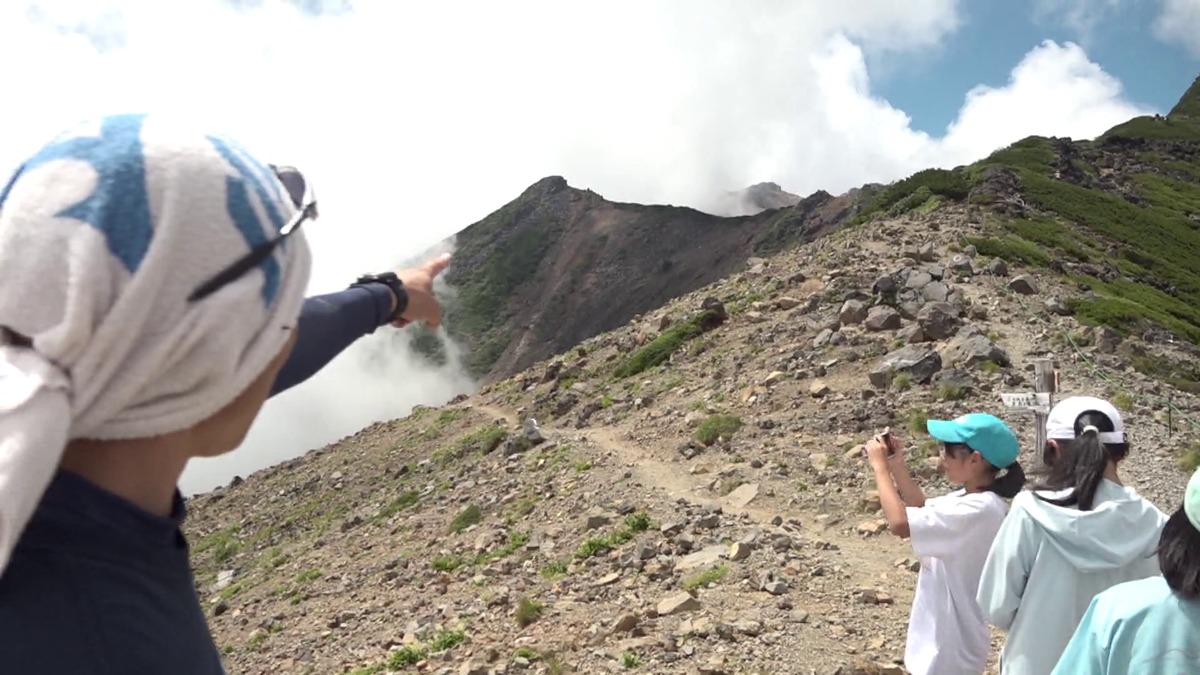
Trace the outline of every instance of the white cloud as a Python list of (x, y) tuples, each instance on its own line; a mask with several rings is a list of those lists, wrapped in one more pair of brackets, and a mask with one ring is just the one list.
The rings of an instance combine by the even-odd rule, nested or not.
[[(975, 89), (944, 138), (914, 131), (907, 116), (871, 94), (864, 52), (902, 62), (905, 53), (934, 48), (959, 25), (958, 0), (848, 0), (836, 3), (617, 0), (589, 5), (551, 0), (412, 3), (362, 0), (351, 13), (316, 18), (269, 0), (261, 9), (233, 11), (228, 0), (163, 3), (158, 0), (46, 1), (40, 14), (17, 2), (0, 8), (0, 61), (23, 65), (5, 70), (5, 104), (0, 107), (0, 171), (7, 171), (49, 134), (82, 116), (129, 109), (176, 109), (207, 116), (269, 158), (299, 165), (316, 182), (323, 218), (307, 230), (316, 251), (313, 292), (333, 291), (361, 272), (393, 266), (492, 211), (541, 177), (555, 173), (613, 199), (706, 206), (726, 191), (769, 179), (802, 196), (820, 188), (838, 193), (867, 181), (892, 181), (924, 167), (963, 164), (1032, 133), (1091, 136), (1142, 110), (1123, 99), (1119, 85), (1073, 45), (1043, 44), (1029, 53), (1004, 87)], [(421, 400), (437, 403), (452, 393), (404, 361), (383, 385), (354, 366), (378, 335), (303, 387), (269, 404), (249, 443), (236, 455), (256, 467), (255, 452), (273, 444), (265, 428), (301, 419), (326, 434), (304, 431), (310, 447)], [(273, 443), (291, 452), (297, 437)]]
[(1184, 47), (1193, 57), (1200, 58), (1200, 0), (1163, 0), (1163, 10), (1153, 23), (1153, 30), (1156, 37), (1165, 42), (1178, 44)]
[(1079, 40), (1087, 44), (1099, 24), (1107, 19), (1124, 5), (1128, 6), (1128, 0), (1032, 0), (1031, 7), (1034, 21), (1038, 23), (1057, 23), (1073, 31)]

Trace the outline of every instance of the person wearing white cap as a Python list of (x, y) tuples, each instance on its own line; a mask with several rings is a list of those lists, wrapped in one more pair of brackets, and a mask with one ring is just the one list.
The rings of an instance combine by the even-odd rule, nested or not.
[(1008, 632), (1000, 662), (1002, 675), (1046, 675), (1054, 668), (1092, 599), (1097, 594), (1117, 584), (1158, 575), (1155, 547), (1167, 516), (1121, 481), (1116, 468), (1130, 450), (1120, 414), (1111, 403), (1094, 397), (1070, 397), (1057, 404), (1047, 417), (1049, 475), (1046, 481), (1017, 496), (990, 549), (978, 589), (977, 600), (990, 623)]
[(1163, 529), (1157, 545), (1161, 576), (1123, 583), (1101, 593), (1093, 599), (1052, 675), (1150, 675), (1200, 672), (1200, 470), (1192, 475), (1187, 486), (1183, 505), (1170, 517)]

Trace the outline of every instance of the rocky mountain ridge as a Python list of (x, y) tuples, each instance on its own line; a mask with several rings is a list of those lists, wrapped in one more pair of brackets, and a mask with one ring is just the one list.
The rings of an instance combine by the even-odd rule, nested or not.
[[(1062, 395), (1106, 396), (1122, 409), (1133, 441), (1121, 478), (1166, 511), (1177, 509), (1188, 470), (1200, 465), (1200, 404), (1191, 305), (1200, 287), (1178, 262), (1194, 243), (1189, 223), (1200, 210), (1200, 165), (1186, 96), (1170, 117), (1133, 120), (1091, 143), (1029, 138), (969, 168), (922, 172), (892, 185), (863, 189), (843, 227), (794, 248), (728, 262), (732, 271), (543, 358), (439, 410), (423, 408), (189, 501), (188, 529), (199, 593), (230, 673), (426, 673), (475, 675), (616, 672), (840, 675), (899, 674), (917, 565), (906, 543), (888, 535), (860, 443), (885, 425), (906, 441), (910, 466), (928, 495), (946, 493), (936, 443), (923, 434), (925, 420), (985, 409), (1006, 418), (1023, 440), (1022, 464), (1038, 466), (1031, 415), (1001, 408), (999, 393), (1030, 391), (1034, 359), (1051, 358), (1061, 374)], [(559, 222), (587, 223), (591, 207), (638, 214), (555, 180), (512, 208), (521, 218), (490, 225), (507, 233), (560, 207)], [(823, 209), (836, 198), (815, 195), (784, 211)], [(491, 244), (475, 249), (474, 269), (486, 269)], [(1003, 635), (995, 632), (993, 664)]]
[[(662, 673), (898, 673), (915, 574), (911, 550), (887, 533), (858, 444), (876, 429), (889, 425), (908, 440), (911, 465), (929, 494), (946, 492), (933, 443), (921, 434), (923, 419), (998, 407), (998, 392), (1029, 390), (1031, 358), (1056, 358), (1065, 391), (1106, 395), (1125, 407), (1136, 445), (1122, 475), (1166, 510), (1177, 505), (1185, 476), (1175, 465), (1197, 436), (1179, 416), (1168, 437), (1162, 395), (1192, 420), (1200, 416), (1200, 400), (1135, 371), (1129, 361), (1140, 355), (1182, 359), (1176, 348), (1081, 325), (1064, 309), (1075, 289), (1045, 272), (982, 255), (961, 242), (988, 234), (991, 215), (955, 207), (854, 228), (777, 257), (750, 261), (748, 268), (441, 410), (423, 409), (191, 501), (189, 522), (200, 589), (232, 672), (590, 673), (629, 670)], [(1022, 462), (1033, 465), (1031, 417), (1001, 412), (1027, 443)], [(1092, 364), (1146, 400), (1113, 388), (1087, 365)]]

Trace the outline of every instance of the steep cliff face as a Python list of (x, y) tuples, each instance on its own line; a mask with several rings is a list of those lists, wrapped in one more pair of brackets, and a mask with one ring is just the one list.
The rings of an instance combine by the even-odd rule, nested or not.
[(457, 294), (447, 301), (446, 328), (471, 348), (470, 366), (477, 375), (505, 377), (596, 334), (614, 328), (673, 298), (719, 279), (742, 266), (751, 255), (778, 250), (825, 233), (852, 215), (854, 200), (820, 193), (789, 207), (736, 218), (719, 217), (688, 208), (614, 203), (591, 191), (573, 188), (561, 177), (547, 177), (530, 186), (520, 197), (458, 234), (455, 261), (446, 278)]

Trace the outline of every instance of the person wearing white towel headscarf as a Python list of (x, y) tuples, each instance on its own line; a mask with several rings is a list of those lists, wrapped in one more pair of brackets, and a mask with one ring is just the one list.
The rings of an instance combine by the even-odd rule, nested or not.
[[(0, 192), (0, 636), (0, 666), (5, 672), (164, 673), (215, 675), (224, 673), (195, 592), (186, 543), (180, 530), (185, 507), (176, 483), (190, 458), (220, 455), (238, 447), (273, 387), (294, 343), (310, 269), (310, 252), (301, 225), (315, 215), (315, 201), (292, 195), (281, 173), (229, 137), (168, 117), (130, 113), (85, 122), (54, 139), (22, 164)], [(385, 319), (396, 324), (438, 316), (427, 284)], [(426, 283), (446, 264), (424, 270)]]

